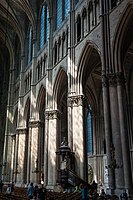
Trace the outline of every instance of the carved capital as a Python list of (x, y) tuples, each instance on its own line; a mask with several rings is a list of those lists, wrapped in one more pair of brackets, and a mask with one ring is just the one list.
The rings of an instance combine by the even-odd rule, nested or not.
[(105, 87), (109, 86), (108, 85), (108, 79), (107, 75), (102, 75), (102, 85)]
[(38, 128), (43, 126), (43, 122), (42, 122), (38, 120), (39, 121), (29, 121), (29, 128)]
[(16, 133), (19, 134), (26, 134), (27, 132), (27, 128), (17, 128)]
[(82, 95), (79, 95), (75, 96), (69, 96), (68, 99), (68, 107), (73, 107), (76, 106), (74, 107), (83, 106), (84, 98), (84, 96)]
[(60, 119), (61, 113), (59, 110), (48, 110), (50, 111), (45, 111), (45, 119), (49, 120), (50, 119)]
[(121, 72), (120, 72), (116, 73), (117, 86), (118, 85), (125, 86), (125, 81), (124, 74)]
[(113, 74), (108, 74), (109, 86), (112, 86), (113, 87), (117, 85), (117, 83), (116, 74), (112, 73)]

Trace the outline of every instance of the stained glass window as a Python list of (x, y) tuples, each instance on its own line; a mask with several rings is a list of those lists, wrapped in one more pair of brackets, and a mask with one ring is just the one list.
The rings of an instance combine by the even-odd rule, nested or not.
[(47, 6), (46, 4), (45, 13), (45, 29), (46, 37), (45, 35), (46, 39), (46, 43), (48, 41), (49, 29), (49, 20), (48, 22), (49, 16), (49, 11)]
[(44, 4), (42, 7), (40, 21), (40, 48), (42, 48), (44, 44)]
[(92, 120), (91, 113), (89, 110), (87, 117), (87, 149), (88, 147), (87, 151), (91, 156), (93, 152), (93, 142), (92, 127)]
[(48, 23), (49, 13), (48, 8), (46, 3), (43, 3), (42, 10), (41, 9), (40, 24), (40, 50), (48, 40), (49, 30), (49, 21)]
[(70, 0), (65, 0), (64, 5), (64, 9), (65, 17), (67, 17), (70, 9)]
[(59, 27), (62, 21), (62, 0), (57, 0), (57, 29)]

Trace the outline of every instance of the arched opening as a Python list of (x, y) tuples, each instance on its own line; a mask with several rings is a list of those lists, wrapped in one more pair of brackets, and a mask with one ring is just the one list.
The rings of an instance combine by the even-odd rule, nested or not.
[[(59, 150), (59, 148), (61, 145), (61, 143), (64, 139), (65, 137), (65, 141), (68, 142), (68, 130), (67, 107), (67, 102), (68, 84), (67, 75), (63, 69), (62, 67), (58, 73), (55, 84), (54, 91), (55, 106), (59, 112), (60, 117), (59, 117), (57, 122), (58, 130), (56, 140), (57, 150)], [(61, 169), (61, 161), (59, 156), (57, 156), (57, 169)], [(57, 176), (57, 180), (61, 179), (60, 178), (60, 173), (58, 173)]]
[(45, 114), (44, 116), (45, 110), (45, 100), (46, 92), (43, 86), (42, 86), (39, 91), (39, 92), (37, 100), (37, 108), (39, 115), (39, 119), (38, 119), (40, 123), (40, 126), (38, 123), (38, 154), (37, 152), (38, 156), (38, 165), (39, 177), (38, 179), (39, 181), (43, 179), (44, 175), (44, 165), (47, 163), (44, 163), (44, 154), (45, 138)]
[[(125, 80), (126, 86), (126, 92), (124, 91), (123, 97), (123, 101), (124, 113), (126, 130), (128, 130), (128, 134), (127, 138), (128, 138), (127, 144), (128, 154), (130, 154), (130, 157), (131, 169), (133, 169), (133, 150), (132, 152), (133, 146), (133, 94), (132, 90), (133, 86), (133, 36), (132, 38), (133, 30), (133, 15), (129, 16), (126, 20), (127, 20), (126, 25), (122, 30), (122, 34), (121, 35), (123, 36), (122, 41), (119, 46), (118, 52), (120, 59), (120, 69), (123, 73), (124, 70), (124, 75), (126, 82)], [(131, 170), (132, 174), (131, 181), (133, 184), (133, 170)]]
[(59, 111), (61, 115), (60, 122), (60, 134), (59, 138), (58, 138), (60, 142), (62, 141), (65, 136), (66, 140), (67, 142), (68, 140), (68, 133), (67, 126), (68, 128), (67, 123), (68, 125), (67, 120), (67, 97), (68, 87), (68, 83), (67, 76), (64, 70), (61, 68), (57, 76), (56, 83), (59, 85), (56, 85), (56, 98), (57, 108)]
[(104, 175), (105, 165), (104, 161), (106, 157), (105, 153), (104, 144), (106, 139), (105, 137), (104, 128), (103, 107), (102, 91), (101, 72), (101, 60), (98, 52), (95, 48), (88, 44), (87, 44), (82, 57), (82, 61), (80, 64), (81, 68), (79, 67), (80, 84), (82, 84), (82, 91), (85, 98), (84, 109), (84, 115), (83, 113), (84, 119), (84, 151), (86, 170), (85, 174), (86, 180), (87, 180), (91, 183), (94, 180), (99, 183), (100, 182), (106, 182), (105, 179)]

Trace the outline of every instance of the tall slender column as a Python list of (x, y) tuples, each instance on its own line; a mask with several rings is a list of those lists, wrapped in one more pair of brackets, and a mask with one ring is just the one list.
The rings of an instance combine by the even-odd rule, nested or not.
[(20, 129), (16, 130), (18, 131), (18, 138), (19, 136), (18, 143), (18, 152), (16, 162), (16, 171), (15, 169), (14, 173), (16, 176), (16, 181), (19, 186), (23, 186), (21, 185), (24, 184), (24, 170), (25, 154), (25, 148), (26, 134), (27, 130), (24, 128), (25, 129)]
[(16, 130), (16, 134), (15, 147), (15, 155), (14, 162), (13, 175), (13, 180), (16, 184), (17, 178), (17, 173), (15, 173), (17, 169), (18, 157), (18, 151), (19, 137), (19, 132), (20, 131)]
[(45, 136), (44, 141), (45, 139), (44, 144), (44, 185), (48, 185), (48, 143), (49, 129), (49, 112), (46, 112), (45, 115)]
[(31, 165), (30, 170), (30, 180), (34, 183), (40, 183), (41, 179), (41, 175), (42, 159), (41, 144), (42, 144), (41, 142), (43, 138), (42, 137), (42, 131), (41, 127), (42, 125), (40, 121), (30, 121), (29, 124), (29, 126), (31, 130), (31, 149), (30, 156), (31, 154), (30, 161)]
[(119, 114), (118, 99), (117, 94), (116, 79), (116, 75), (114, 74), (109, 74), (109, 85), (110, 99), (110, 103), (111, 121), (111, 125), (113, 141), (112, 145), (112, 149), (114, 165), (112, 167), (114, 168), (115, 172), (115, 180), (116, 188), (119, 189), (123, 188), (124, 184), (123, 174), (123, 170), (120, 166), (122, 161), (122, 153), (121, 142), (120, 127)]
[(85, 162), (84, 158), (85, 150), (84, 140), (83, 127), (83, 99), (84, 99), (82, 95), (79, 95), (75, 96), (69, 96), (68, 99), (68, 106), (72, 108), (72, 112), (73, 124), (72, 123), (73, 129), (73, 133), (69, 137), (68, 136), (70, 144), (73, 140), (73, 148), (72, 148), (75, 153), (75, 156), (77, 163), (76, 169), (79, 176), (84, 179), (85, 177)]
[[(52, 111), (46, 111), (46, 117), (48, 121), (47, 127), (48, 133), (47, 133), (45, 141), (47, 146), (45, 149), (46, 153), (47, 153), (47, 157), (43, 158), (48, 162), (43, 164), (47, 164), (48, 168), (47, 185), (48, 188), (54, 189), (54, 187), (56, 184), (57, 173), (56, 171), (57, 167), (56, 158), (57, 145), (57, 135), (59, 134), (58, 131), (58, 123), (59, 115), (60, 115), (59, 111), (55, 110), (50, 110)], [(46, 148), (50, 149), (50, 151), (48, 151), (48, 153)], [(46, 171), (46, 166), (45, 169)], [(45, 173), (44, 176), (45, 178)]]
[(118, 73), (116, 74), (117, 78), (117, 85), (118, 101), (119, 111), (120, 127), (121, 141), (122, 147), (123, 163), (122, 163), (124, 171), (124, 174), (125, 188), (131, 188), (131, 170), (130, 159), (129, 146), (128, 139), (127, 135), (128, 135), (127, 131), (126, 122), (125, 115), (126, 117), (126, 104), (124, 107), (126, 97), (125, 90), (125, 84), (124, 77), (122, 73)]
[(14, 170), (15, 164), (14, 166), (15, 162), (15, 152), (16, 140), (16, 136), (14, 133), (12, 136), (12, 153), (11, 166), (11, 181), (14, 181), (14, 177), (13, 172), (14, 174)]
[(108, 79), (106, 75), (103, 75), (102, 78), (102, 82), (103, 98), (104, 115), (105, 137), (106, 143), (107, 160), (107, 165), (109, 177), (109, 187), (111, 190), (115, 188), (115, 185), (114, 172), (112, 168), (108, 168), (108, 167), (112, 161), (111, 160), (111, 153), (110, 149), (112, 141), (111, 127), (111, 123), (110, 108), (109, 90), (108, 85)]

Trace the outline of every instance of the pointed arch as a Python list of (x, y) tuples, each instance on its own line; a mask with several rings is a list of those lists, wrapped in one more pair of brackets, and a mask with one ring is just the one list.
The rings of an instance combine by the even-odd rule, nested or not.
[(53, 89), (53, 94), (54, 106), (55, 110), (58, 106), (59, 100), (63, 94), (64, 93), (67, 91), (67, 84), (68, 80), (67, 75), (63, 68), (61, 67), (59, 70), (57, 75), (55, 81)]
[(39, 90), (39, 92), (37, 98), (37, 106), (36, 104), (37, 110), (37, 119), (40, 120), (42, 119), (42, 115), (44, 114), (45, 103), (46, 91), (44, 87), (42, 85)]
[(78, 94), (83, 94), (83, 89), (82, 89), (84, 77), (85, 75), (85, 69), (88, 65), (86, 64), (89, 63), (90, 57), (93, 56), (94, 60), (91, 60), (95, 62), (91, 63), (90, 68), (88, 66), (87, 70), (88, 74), (87, 72), (86, 76), (90, 74), (93, 69), (94, 64), (95, 65), (97, 65), (101, 64), (100, 52), (98, 51), (98, 47), (93, 43), (89, 41), (85, 44), (85, 46), (79, 60), (77, 76), (77, 85), (78, 89), (77, 87)]
[[(129, 44), (126, 44), (126, 49), (124, 49), (124, 51), (121, 51), (123, 44), (123, 41), (125, 41), (126, 34), (128, 30), (127, 31), (127, 27), (130, 27), (130, 23), (133, 19), (133, 5), (131, 4), (130, 4), (125, 8), (125, 12), (124, 10), (122, 17), (121, 15), (121, 19), (116, 29), (115, 35), (113, 43), (113, 49), (112, 47), (113, 51), (112, 53), (113, 55), (113, 64), (115, 67), (115, 69), (113, 69), (117, 72), (121, 72), (122, 71), (121, 60), (124, 54), (124, 53), (126, 53), (127, 49)], [(123, 53), (123, 54), (122, 56), (121, 52)]]

